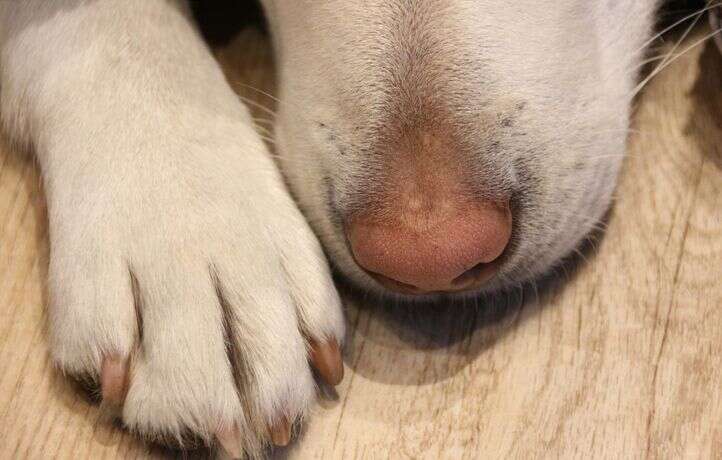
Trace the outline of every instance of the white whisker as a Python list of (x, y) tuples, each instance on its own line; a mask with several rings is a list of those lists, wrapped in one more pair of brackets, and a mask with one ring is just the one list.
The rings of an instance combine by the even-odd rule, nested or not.
[(276, 117), (277, 113), (276, 112), (260, 103), (256, 102), (249, 98), (241, 95), (238, 95), (239, 99), (240, 99), (245, 103), (252, 106), (257, 108), (272, 116), (272, 117)]
[(674, 29), (685, 22), (691, 19), (697, 20), (702, 15), (709, 10), (720, 5), (718, 4), (716, 5), (710, 5), (700, 10), (690, 14), (672, 24), (653, 36), (642, 45), (635, 53), (642, 51), (650, 45), (656, 40), (660, 38), (665, 34), (670, 31)]
[(259, 118), (257, 117), (253, 120), (257, 123), (261, 123), (267, 125), (271, 125), (275, 124), (275, 120), (264, 118)]
[(637, 86), (629, 98), (632, 99), (656, 76), (663, 70), (674, 62), (679, 58), (701, 44), (706, 42), (718, 34), (722, 32), (722, 27), (709, 33), (686, 48), (686, 49), (662, 63), (648, 76), (641, 82)]

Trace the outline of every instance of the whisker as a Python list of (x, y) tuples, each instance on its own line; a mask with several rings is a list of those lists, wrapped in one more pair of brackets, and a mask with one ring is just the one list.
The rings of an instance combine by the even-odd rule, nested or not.
[(631, 154), (626, 152), (622, 153), (619, 153), (615, 154), (611, 153), (609, 154), (597, 155), (586, 157), (585, 156), (585, 160), (593, 160), (610, 159), (614, 159), (630, 157), (635, 156), (635, 154)]
[(239, 81), (235, 83), (239, 85), (252, 90), (271, 99), (280, 104), (283, 102), (280, 99), (273, 95), (265, 91), (253, 86)]
[(696, 12), (690, 14), (682, 18), (653, 36), (644, 43), (635, 53), (642, 51), (650, 45), (656, 40), (660, 38), (665, 34), (670, 31), (687, 21), (694, 18), (696, 20), (704, 14), (704, 13), (717, 6), (720, 4), (714, 5), (712, 4)]
[(253, 125), (256, 130), (260, 131), (264, 134), (270, 136), (274, 135), (273, 134), (272, 130), (264, 126), (258, 124), (256, 119), (253, 120)]
[(261, 118), (255, 117), (254, 120), (256, 123), (260, 123), (268, 125), (272, 125), (275, 124), (275, 120), (265, 118)]
[(682, 44), (689, 34), (694, 28), (699, 21), (702, 15), (697, 15), (691, 23), (687, 28), (682, 35), (659, 65), (661, 67), (663, 67), (679, 46)]
[(274, 117), (278, 116), (276, 112), (260, 103), (256, 102), (249, 98), (241, 95), (237, 95), (240, 100), (247, 104), (257, 108)]
[(656, 76), (667, 67), (677, 60), (679, 58), (701, 44), (704, 43), (712, 38), (716, 35), (722, 32), (722, 28), (715, 30), (698, 40), (681, 52), (659, 66), (647, 77), (641, 82), (637, 86), (629, 98), (632, 99)]
[[(279, 105), (286, 104), (290, 104), (297, 109), (296, 115), (299, 116), (306, 121), (329, 128), (329, 123), (325, 123), (316, 119), (308, 117), (305, 115), (308, 109), (292, 103), (287, 100), (283, 100), (266, 91), (240, 81), (236, 81), (232, 84), (249, 89), (269, 98)], [(352, 146), (354, 143), (349, 141), (347, 138), (341, 136), (341, 134), (333, 129), (333, 134), (343, 142)], [(272, 116), (277, 116), (277, 112), (273, 112)]]

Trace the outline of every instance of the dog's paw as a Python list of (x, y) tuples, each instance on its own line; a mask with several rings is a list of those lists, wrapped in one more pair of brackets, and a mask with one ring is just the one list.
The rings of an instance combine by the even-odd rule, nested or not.
[(316, 395), (311, 364), (324, 381), (335, 385), (342, 379), (343, 367), (339, 350), (344, 331), (340, 302), (319, 243), (283, 186), (282, 180), (260, 140), (250, 134), (241, 141), (220, 142), (238, 134), (215, 133), (194, 142), (180, 141), (147, 154), (139, 164), (122, 164), (111, 170), (99, 166), (85, 169), (86, 174), (54, 180), (49, 195), (51, 237), (50, 288), (50, 329), (52, 356), (66, 373), (89, 376), (100, 381), (104, 401), (122, 406), (122, 419), (130, 429), (150, 438), (170, 440), (187, 445), (189, 437), (211, 444), (218, 439), (233, 455), (260, 453), (267, 443), (287, 444), (294, 423), (301, 419)]

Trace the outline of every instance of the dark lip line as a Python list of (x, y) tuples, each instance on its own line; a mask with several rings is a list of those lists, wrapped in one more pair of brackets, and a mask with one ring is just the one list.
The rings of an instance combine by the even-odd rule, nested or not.
[(377, 288), (373, 289), (354, 279), (354, 276), (347, 274), (336, 262), (331, 262), (331, 266), (335, 275), (336, 280), (356, 298), (364, 299), (369, 297), (377, 299), (382, 302), (392, 301), (398, 303), (413, 305), (433, 305), (450, 302), (454, 303), (458, 302), (462, 302), (469, 299), (484, 299), (495, 293), (498, 289), (490, 290), (480, 290), (451, 293), (438, 291), (421, 294), (405, 294), (385, 288), (370, 277), (369, 278)]

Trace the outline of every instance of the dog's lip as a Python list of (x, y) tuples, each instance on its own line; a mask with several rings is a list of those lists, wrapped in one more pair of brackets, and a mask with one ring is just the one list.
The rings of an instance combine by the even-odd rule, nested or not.
[(357, 264), (355, 265), (385, 289), (396, 294), (402, 294), (417, 297), (427, 297), (479, 292), (481, 287), (494, 278), (499, 264), (495, 261), (484, 265), (481, 269), (477, 271), (477, 276), (471, 276), (461, 275), (460, 279), (453, 281), (455, 285), (453, 289), (428, 291), (409, 284), (398, 281), (377, 273), (371, 272), (362, 268)]

